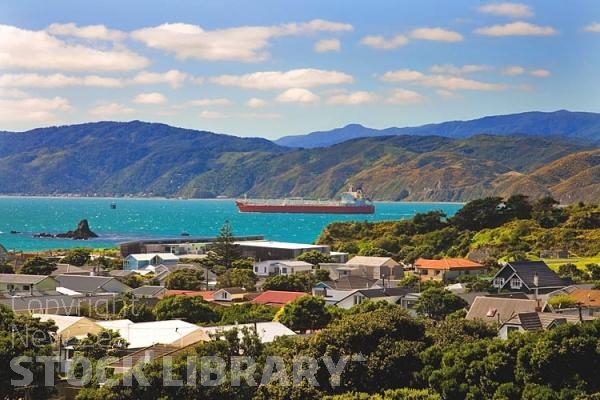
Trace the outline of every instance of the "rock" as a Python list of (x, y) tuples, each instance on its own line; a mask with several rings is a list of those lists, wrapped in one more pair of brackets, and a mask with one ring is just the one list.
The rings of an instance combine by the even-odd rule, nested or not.
[(35, 237), (50, 238), (71, 238), (77, 240), (86, 240), (90, 238), (98, 237), (98, 235), (91, 231), (89, 227), (88, 222), (85, 218), (79, 222), (76, 230), (58, 234), (41, 233), (32, 235)]

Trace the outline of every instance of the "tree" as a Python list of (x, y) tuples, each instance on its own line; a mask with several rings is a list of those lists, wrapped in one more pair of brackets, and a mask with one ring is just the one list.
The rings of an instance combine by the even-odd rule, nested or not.
[(20, 274), (41, 275), (50, 275), (56, 268), (56, 263), (52, 262), (47, 259), (42, 257), (37, 256), (30, 259), (21, 267)]
[(299, 274), (287, 275), (278, 275), (267, 278), (262, 286), (263, 290), (289, 291), (293, 291), (310, 293), (317, 282), (317, 278), (315, 275), (304, 273), (297, 273)]
[(590, 264), (586, 264), (585, 267), (587, 270), (589, 274), (591, 279), (595, 281), (600, 279), (600, 265), (591, 263)]
[(488, 197), (487, 198), (474, 200), (464, 205), (450, 220), (451, 224), (462, 230), (467, 230), (478, 231), (487, 228), (493, 228), (502, 224), (505, 220), (501, 210), (502, 197)]
[(151, 309), (145, 304), (142, 303), (138, 304), (133, 303), (126, 305), (119, 311), (118, 316), (121, 319), (128, 319), (134, 322), (147, 322), (154, 321), (155, 317)]
[(121, 279), (121, 282), (130, 287), (135, 289), (145, 284), (145, 280), (140, 275), (136, 273), (133, 273)]
[(325, 307), (325, 300), (312, 296), (303, 296), (293, 301), (285, 306), (279, 321), (293, 330), (304, 332), (308, 330), (314, 330), (323, 328), (328, 324), (331, 318)]
[(238, 244), (235, 244), (235, 238), (232, 229), (228, 220), (226, 220), (220, 230), (219, 234), (215, 240), (210, 246), (208, 256), (215, 264), (224, 266), (231, 269), (233, 261), (241, 258), (241, 250)]
[(88, 249), (80, 248), (76, 248), (70, 250), (62, 259), (61, 261), (68, 264), (81, 267), (87, 263), (90, 259), (90, 252)]
[(318, 266), (322, 263), (330, 263), (334, 261), (332, 257), (322, 252), (314, 250), (310, 250), (312, 251), (305, 252), (299, 255), (295, 260), (306, 262), (314, 266)]
[(219, 325), (223, 325), (240, 324), (258, 322), (265, 322), (272, 321), (278, 308), (260, 304), (242, 303), (244, 304), (235, 304), (229, 307), (222, 307)]
[(0, 262), (0, 273), (7, 274), (14, 274), (15, 272), (15, 271), (12, 265), (7, 262)]
[(442, 288), (430, 288), (421, 293), (421, 294), (415, 305), (415, 309), (419, 315), (426, 316), (435, 320), (441, 320), (451, 313), (467, 306), (467, 302), (456, 295)]
[(253, 270), (255, 260), (252, 258), (243, 258), (235, 260), (232, 263), (232, 268), (245, 269)]
[(166, 277), (165, 286), (167, 289), (180, 290), (201, 290), (205, 286), (203, 269), (198, 268), (186, 268), (173, 271)]
[(97, 334), (88, 333), (86, 338), (77, 341), (74, 345), (74, 352), (83, 357), (93, 360), (98, 360), (104, 357), (109, 356), (119, 357), (122, 356), (129, 345), (125, 339), (120, 336), (119, 332), (107, 329), (103, 329)]
[(167, 296), (159, 301), (154, 308), (154, 314), (157, 320), (183, 319), (191, 323), (211, 323), (219, 320), (219, 316), (205, 300), (199, 296)]
[(232, 268), (228, 270), (224, 273), (217, 277), (217, 288), (236, 287), (242, 287), (249, 291), (256, 291), (256, 283), (258, 279), (252, 270)]
[(557, 272), (559, 276), (564, 277), (569, 277), (579, 279), (584, 279), (589, 278), (585, 271), (579, 269), (574, 263), (569, 263), (560, 265)]
[(506, 208), (505, 211), (510, 218), (511, 219), (530, 219), (532, 214), (532, 210), (533, 208), (528, 199), (528, 196), (521, 194), (516, 194), (511, 196), (506, 200), (505, 204)]
[(316, 269), (312, 272), (314, 272), (315, 281), (318, 282), (330, 281), (331, 280), (330, 271), (326, 269)]
[(446, 219), (446, 214), (442, 211), (432, 211), (425, 213), (419, 213), (415, 214), (412, 220), (415, 228), (416, 232), (420, 234), (434, 231), (439, 230), (447, 226)]

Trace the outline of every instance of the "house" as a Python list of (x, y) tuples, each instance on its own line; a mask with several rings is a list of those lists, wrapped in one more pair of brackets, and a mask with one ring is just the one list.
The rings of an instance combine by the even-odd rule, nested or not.
[(210, 327), (204, 327), (200, 328), (210, 337), (218, 336), (220, 333), (235, 329), (247, 328), (255, 331), (262, 343), (269, 343), (281, 336), (291, 336), (297, 334), (279, 322), (259, 322), (252, 324), (241, 324)]
[(431, 280), (446, 282), (456, 279), (461, 274), (467, 275), (470, 274), (482, 274), (487, 272), (487, 268), (481, 264), (464, 258), (446, 258), (438, 260), (419, 258), (414, 263), (415, 273), (419, 276), (422, 281)]
[(232, 302), (233, 301), (243, 301), (245, 296), (247, 292), (244, 288), (236, 287), (231, 287), (229, 288), (222, 288), (218, 290), (213, 293), (213, 300), (216, 301)]
[[(553, 297), (561, 295), (565, 295), (574, 302), (574, 306), (570, 308), (560, 308), (560, 314), (579, 314), (579, 310), (581, 309), (583, 315), (592, 316), (600, 312), (600, 290), (583, 287), (579, 286), (570, 286), (548, 293), (547, 298), (548, 302)], [(554, 310), (551, 304), (547, 304), (547, 308), (552, 311)]]
[(201, 330), (199, 326), (180, 320), (171, 320), (135, 323), (126, 319), (125, 320), (97, 321), (97, 324), (103, 328), (117, 331), (129, 344), (127, 349), (139, 349), (148, 347), (158, 343), (178, 347), (184, 347), (201, 341), (205, 341), (209, 340), (208, 336)]
[(68, 264), (61, 263), (56, 264), (56, 270), (52, 271), (51, 276), (56, 276), (65, 274), (66, 275), (90, 275), (90, 271), (86, 269), (76, 266)]
[(526, 312), (522, 313), (519, 313), (503, 323), (500, 327), (498, 334), (499, 337), (503, 339), (507, 339), (511, 333), (515, 332), (534, 331), (547, 330), (560, 325), (568, 323), (579, 323), (583, 321), (578, 316), (544, 312)]
[(302, 254), (312, 250), (321, 252), (325, 254), (330, 254), (330, 247), (326, 245), (318, 245), (261, 240), (244, 240), (235, 242), (239, 247), (242, 253), (242, 257), (247, 258), (251, 258), (262, 261), (269, 260), (288, 260), (295, 259)]
[(316, 289), (320, 288), (324, 288), (338, 290), (345, 290), (366, 289), (371, 288), (376, 284), (377, 280), (365, 277), (357, 276), (344, 276), (332, 281), (318, 282), (315, 286)]
[[(397, 262), (389, 257), (378, 257), (356, 256), (346, 262), (345, 266), (350, 268), (348, 275), (355, 275), (377, 279), (385, 277), (387, 279), (402, 279), (404, 275), (404, 268)], [(343, 271), (343, 269), (338, 268), (338, 271)]]
[(291, 275), (302, 272), (312, 272), (314, 266), (308, 262), (292, 260), (269, 260), (255, 263), (254, 268), (254, 273), (258, 276), (287, 275)]
[(303, 292), (285, 291), (281, 291), (269, 290), (260, 294), (251, 301), (251, 303), (256, 304), (260, 304), (272, 306), (277, 307), (282, 307), (287, 304), (299, 298), (307, 295), (308, 294)]
[(131, 291), (131, 288), (113, 277), (86, 276), (72, 275), (60, 275), (55, 278), (58, 282), (59, 290), (63, 290), (61, 288), (67, 289), (67, 294), (84, 294), (88, 295), (92, 294), (111, 293), (116, 293), (120, 294)]
[(468, 320), (478, 320), (492, 324), (500, 325), (520, 313), (535, 312), (540, 309), (536, 300), (504, 297), (478, 296), (473, 302), (465, 318)]
[(59, 283), (52, 277), (40, 275), (14, 274), (0, 274), (0, 292), (34, 292), (55, 291)]
[(193, 348), (194, 344), (182, 347), (158, 343), (136, 351), (121, 358), (117, 361), (108, 365), (107, 368), (113, 369), (115, 374), (124, 373), (132, 369), (133, 367), (147, 364), (153, 361), (167, 356), (172, 357), (189, 350)]
[(179, 257), (171, 253), (148, 253), (144, 254), (130, 254), (124, 259), (123, 266), (123, 270), (139, 270), (145, 268), (149, 266), (155, 266), (161, 265), (170, 266), (177, 265)]
[(517, 291), (531, 293), (546, 293), (568, 286), (569, 282), (561, 278), (542, 261), (520, 261), (518, 262), (507, 262), (496, 274), (492, 280), (492, 285), (499, 290)]
[(360, 304), (367, 300), (374, 301), (386, 301), (392, 304), (399, 304), (402, 298), (410, 292), (410, 289), (404, 288), (379, 288), (375, 289), (362, 289), (350, 292), (349, 294), (338, 301), (335, 305), (340, 308), (347, 309)]
[(79, 295), (73, 296), (62, 294), (58, 292), (45, 292), (44, 294), (34, 291), (33, 295), (25, 294), (10, 295), (8, 298), (3, 298), (0, 294), (0, 303), (11, 309), (15, 314), (29, 314), (34, 313), (45, 314), (68, 315), (80, 315), (82, 306), (91, 309), (108, 308), (110, 300), (112, 300), (113, 296), (105, 294), (94, 296)]
[(130, 291), (135, 297), (140, 298), (162, 298), (168, 290), (165, 287), (161, 286), (144, 285), (134, 289)]

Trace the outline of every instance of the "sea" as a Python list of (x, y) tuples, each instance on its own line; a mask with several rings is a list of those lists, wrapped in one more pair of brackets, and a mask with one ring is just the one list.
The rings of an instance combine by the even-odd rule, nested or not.
[[(440, 210), (451, 216), (463, 206), (459, 203), (375, 202), (376, 212), (371, 215), (240, 213), (232, 199), (201, 200), (197, 199), (169, 199), (50, 197), (0, 197), (0, 244), (10, 251), (36, 251), (72, 248), (76, 247), (111, 248), (122, 242), (139, 239), (162, 238), (182, 238), (182, 233), (194, 237), (216, 237), (225, 221), (229, 221), (235, 235), (261, 235), (270, 240), (313, 244), (327, 224), (336, 221), (379, 221), (409, 219), (415, 214), (435, 210)], [(53, 238), (35, 238), (33, 234), (42, 233), (56, 234), (74, 230), (81, 219), (87, 219), (90, 229), (100, 237), (84, 241)]]

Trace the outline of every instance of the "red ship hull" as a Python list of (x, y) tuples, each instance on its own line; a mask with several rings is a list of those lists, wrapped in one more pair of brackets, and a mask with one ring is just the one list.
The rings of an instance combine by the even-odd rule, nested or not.
[(372, 204), (360, 205), (342, 205), (338, 206), (326, 205), (279, 205), (267, 204), (263, 205), (259, 204), (247, 204), (241, 201), (236, 201), (236, 205), (240, 212), (274, 213), (291, 213), (336, 214), (374, 214), (374, 207)]

